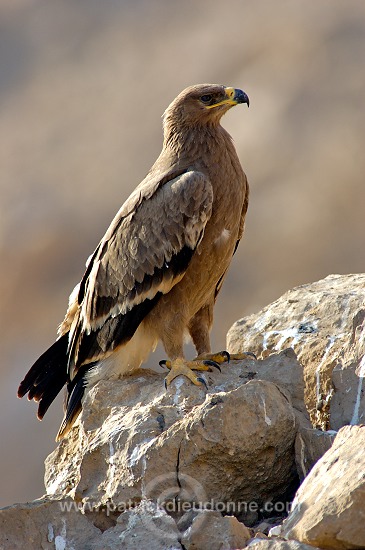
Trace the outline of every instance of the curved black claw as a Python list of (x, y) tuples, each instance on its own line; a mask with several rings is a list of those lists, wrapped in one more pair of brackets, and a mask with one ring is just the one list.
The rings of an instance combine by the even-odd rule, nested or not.
[(166, 391), (168, 387), (167, 384), (166, 379), (164, 379), (164, 383), (165, 389)]
[(225, 362), (229, 363), (230, 361), (230, 355), (228, 351), (224, 350), (225, 351), (221, 351), (220, 354), (226, 358)]
[(159, 362), (159, 366), (163, 367), (162, 368), (166, 367), (167, 360), (162, 360), (160, 361)]
[(210, 360), (203, 360), (203, 364), (207, 366), (217, 368), (221, 373), (221, 369), (220, 366), (217, 362)]
[(245, 352), (246, 355), (251, 356), (256, 360), (257, 360), (257, 355), (256, 357), (255, 353), (251, 352)]
[(197, 377), (197, 380), (203, 384), (208, 391), (208, 387), (206, 381), (205, 382), (204, 378), (200, 377)]

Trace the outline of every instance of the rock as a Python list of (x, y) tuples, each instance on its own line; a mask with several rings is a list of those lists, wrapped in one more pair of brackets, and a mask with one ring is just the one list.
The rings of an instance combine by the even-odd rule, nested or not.
[(227, 550), (241, 548), (245, 547), (247, 542), (251, 536), (249, 531), (245, 525), (237, 520), (234, 516), (227, 516), (223, 517), (219, 512), (211, 510), (205, 510), (195, 516), (191, 526), (185, 532), (182, 537), (181, 542), (183, 546), (187, 550)]
[(317, 463), (308, 475), (299, 489), (293, 502), (292, 510), (284, 523), (282, 533), (285, 538), (298, 540), (325, 549), (344, 549), (365, 548), (365, 455), (364, 451), (365, 443), (365, 426), (345, 426), (338, 433), (332, 446)]
[[(100, 530), (84, 515), (79, 512), (71, 499), (61, 501), (45, 499), (41, 499), (31, 503), (17, 504), (0, 510), (0, 549), (5, 550), (22, 550), (26, 548), (58, 549), (75, 548), (86, 548), (95, 538), (100, 536)], [(70, 506), (69, 511), (63, 512), (61, 507), (65, 504)]]
[[(45, 480), (48, 496), (32, 503), (15, 506), (1, 511), (0, 519), (3, 523), (1, 547), (13, 549), (26, 547), (29, 540), (36, 547), (49, 548), (102, 549), (127, 548), (181, 548), (180, 540), (183, 536), (188, 548), (202, 547), (202, 532), (208, 548), (243, 546), (250, 536), (249, 530), (234, 515), (254, 523), (271, 505), (270, 512), (277, 503), (285, 506), (298, 485), (294, 448), (298, 415), (304, 416), (301, 367), (292, 351), (288, 350), (259, 361), (249, 358), (222, 366), (222, 371), (205, 374), (209, 389), (195, 386), (183, 378), (176, 379), (166, 391), (163, 385), (163, 377), (145, 369), (124, 379), (99, 381), (87, 394), (79, 421), (69, 435), (47, 459)], [(264, 378), (282, 382), (280, 386)]]
[(259, 534), (259, 536), (263, 536), (263, 538), (267, 538), (268, 533), (278, 525), (282, 523), (282, 517), (280, 517), (275, 518), (268, 518), (268, 520), (264, 520), (259, 523), (259, 524), (254, 526), (253, 529), (256, 538)]
[(237, 321), (230, 330), (227, 336), (227, 349), (232, 353), (250, 350), (254, 350), (258, 357), (265, 357), (272, 352), (278, 352), (290, 346), (294, 349), (303, 368), (305, 388), (305, 401), (313, 426), (325, 430), (332, 428), (336, 430), (347, 423), (356, 424), (365, 421), (365, 401), (363, 383), (365, 372), (365, 331), (364, 324), (365, 310), (364, 301), (365, 273), (352, 275), (331, 275), (320, 281), (294, 288), (256, 314)]
[(278, 537), (281, 535), (282, 529), (282, 524), (278, 524), (274, 526), (269, 530), (268, 536), (269, 534), (269, 537)]
[(331, 415), (331, 425), (332, 429), (337, 430), (345, 424), (356, 424), (365, 423), (365, 402), (364, 393), (365, 387), (364, 383), (365, 369), (365, 301), (363, 301), (363, 308), (359, 310), (352, 320), (352, 329), (344, 346), (343, 353), (335, 367), (332, 374), (332, 378), (334, 389), (334, 393), (331, 403), (330, 411)]
[(270, 540), (254, 540), (246, 547), (252, 550), (320, 550), (312, 546), (295, 541)]
[(117, 550), (121, 549), (130, 550), (139, 550), (146, 548), (153, 550), (177, 550), (182, 549), (180, 542), (180, 534), (175, 523), (174, 519), (167, 514), (164, 509), (158, 507), (151, 502), (145, 501), (135, 508), (125, 511), (118, 517), (116, 525), (106, 531), (96, 540), (90, 546), (90, 550), (99, 550), (100, 548), (107, 550)]
[(314, 429), (308, 426), (300, 425), (297, 434), (295, 444), (295, 459), (300, 480), (302, 481), (315, 464), (331, 446), (337, 433), (334, 431), (328, 431), (324, 432), (320, 430)]
[(182, 549), (179, 541), (180, 534), (173, 519), (163, 510), (150, 503), (135, 508), (116, 515), (112, 512), (107, 516), (103, 510), (96, 510), (91, 513), (81, 513), (81, 506), (70, 499), (58, 500), (41, 499), (28, 504), (18, 504), (0, 510), (0, 549), (5, 550), (21, 550), (25, 548), (41, 548), (45, 550), (72, 550), (101, 550), (139, 550), (144, 547), (154, 550)]
[(257, 379), (270, 381), (279, 386), (289, 394), (291, 402), (294, 408), (307, 418), (309, 418), (304, 401), (304, 390), (303, 367), (298, 361), (295, 353), (292, 348), (287, 348), (279, 353), (271, 355), (263, 360), (247, 362), (242, 364), (243, 374), (247, 379)]
[[(221, 506), (219, 510), (245, 517), (250, 510), (249, 503), (254, 500), (256, 516), (261, 505), (277, 500), (286, 501), (297, 486), (294, 452), (296, 429), (295, 414), (287, 396), (279, 387), (270, 382), (252, 379), (246, 383), (246, 369), (257, 369), (260, 362), (251, 361), (248, 367), (244, 363), (223, 367), (222, 373), (210, 373), (209, 393), (182, 378), (173, 383), (166, 393), (160, 376), (147, 372), (119, 380), (99, 382), (87, 395), (79, 425), (71, 433), (46, 460), (46, 485), (48, 495), (69, 495), (79, 501), (99, 507), (111, 502), (126, 509), (147, 498), (170, 507), (169, 512), (184, 512), (183, 503), (196, 503), (200, 506)], [(277, 362), (277, 357), (262, 363)], [(283, 362), (288, 360), (284, 353)]]

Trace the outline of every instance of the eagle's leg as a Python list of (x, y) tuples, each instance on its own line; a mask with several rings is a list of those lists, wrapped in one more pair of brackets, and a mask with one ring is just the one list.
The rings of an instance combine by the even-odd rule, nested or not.
[(213, 303), (200, 309), (190, 320), (188, 326), (189, 332), (198, 355), (197, 360), (200, 356), (211, 354), (210, 331), (213, 320), (213, 307), (214, 303)]
[(189, 332), (197, 352), (196, 362), (206, 360), (215, 362), (217, 365), (225, 362), (229, 362), (230, 357), (228, 352), (224, 351), (216, 353), (211, 353), (210, 332), (213, 320), (213, 315), (214, 299), (212, 303), (201, 308), (190, 321), (188, 326)]
[(189, 323), (189, 332), (197, 351), (198, 356), (196, 357), (195, 361), (200, 361), (205, 360), (212, 361), (219, 364), (227, 362), (228, 364), (230, 360), (243, 360), (249, 358), (257, 358), (252, 352), (245, 352), (237, 354), (230, 354), (226, 351), (221, 351), (217, 353), (211, 353), (210, 336), (210, 331), (213, 319), (213, 312), (214, 300), (212, 303), (199, 310)]
[[(190, 361), (184, 358), (183, 342), (186, 331), (186, 320), (183, 316), (175, 315), (173, 319), (166, 323), (163, 331), (160, 332), (160, 336), (169, 360), (163, 360), (158, 363), (162, 366), (166, 366), (170, 371), (165, 379), (165, 385), (167, 386), (178, 376), (182, 375), (188, 378), (193, 384), (198, 385), (206, 384), (205, 380), (193, 371), (211, 371), (213, 367), (220, 369), (218, 363), (213, 360), (196, 360)], [(192, 337), (197, 350), (208, 352), (210, 351), (209, 333), (209, 329), (206, 330), (203, 323), (199, 338), (196, 331)], [(190, 323), (188, 329), (191, 335)]]

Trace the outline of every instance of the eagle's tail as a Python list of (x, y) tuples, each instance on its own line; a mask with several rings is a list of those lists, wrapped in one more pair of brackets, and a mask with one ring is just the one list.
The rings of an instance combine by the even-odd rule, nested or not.
[(28, 393), (28, 400), (33, 399), (39, 403), (37, 416), (41, 421), (49, 407), (67, 381), (67, 360), (68, 332), (62, 336), (49, 348), (41, 355), (28, 372), (18, 388), (18, 397), (20, 398)]
[(87, 382), (87, 378), (86, 374), (98, 363), (92, 363), (81, 366), (73, 380), (68, 382), (67, 389), (67, 397), (65, 407), (66, 408), (64, 417), (55, 440), (58, 441), (65, 437), (73, 425), (82, 409), (82, 400)]

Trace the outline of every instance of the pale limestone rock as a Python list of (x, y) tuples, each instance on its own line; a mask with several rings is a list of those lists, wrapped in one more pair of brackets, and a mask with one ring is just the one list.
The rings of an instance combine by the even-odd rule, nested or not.
[(328, 431), (324, 432), (320, 430), (314, 429), (312, 427), (301, 424), (299, 427), (295, 443), (295, 456), (298, 474), (301, 481), (303, 480), (314, 465), (331, 446), (337, 433), (333, 431)]
[(233, 516), (227, 516), (223, 517), (219, 512), (211, 510), (205, 510), (196, 515), (191, 525), (183, 534), (181, 541), (183, 547), (187, 550), (228, 550), (246, 547), (246, 542), (250, 539), (251, 535), (247, 527)]
[(273, 354), (266, 358), (258, 361), (248, 361), (242, 364), (243, 374), (247, 379), (251, 378), (270, 381), (279, 386), (289, 394), (293, 407), (308, 419), (309, 418), (304, 401), (304, 390), (303, 369), (302, 365), (298, 362), (295, 352), (291, 348), (287, 348), (276, 354)]
[(316, 547), (311, 546), (292, 540), (293, 541), (274, 540), (254, 540), (246, 546), (252, 550), (320, 550)]
[[(188, 547), (200, 546), (198, 528), (205, 516), (213, 523), (205, 530), (211, 549), (220, 541), (228, 548), (244, 544), (250, 535), (245, 526), (230, 514), (238, 514), (240, 519), (251, 512), (245, 509), (251, 501), (261, 504), (277, 499), (286, 500), (297, 483), (294, 455), (294, 444), (297, 428), (296, 414), (290, 402), (290, 393), (300, 409), (302, 402), (303, 387), (300, 383), (301, 369), (292, 351), (287, 351), (260, 361), (249, 359), (223, 366), (221, 371), (206, 374), (209, 390), (195, 386), (183, 378), (178, 379), (165, 391), (162, 377), (147, 370), (119, 380), (102, 380), (87, 394), (79, 424), (46, 460), (46, 482), (48, 498), (26, 505), (20, 505), (1, 511), (3, 545), (6, 550), (26, 547), (29, 540), (35, 547), (54, 548), (56, 539), (59, 548), (114, 550), (118, 548), (181, 549), (180, 541), (183, 531)], [(227, 516), (207, 510), (195, 512), (192, 503), (209, 507), (222, 502)], [(274, 370), (283, 383), (282, 387), (261, 378), (269, 377)], [(64, 499), (68, 495), (74, 497), (75, 501)]]
[(365, 274), (331, 275), (320, 281), (294, 288), (256, 314), (237, 321), (230, 330), (227, 336), (227, 347), (229, 352), (253, 351), (261, 358), (272, 352), (278, 352), (290, 346), (294, 349), (302, 365), (305, 385), (305, 401), (313, 426), (325, 430), (329, 428), (337, 429), (348, 423), (357, 424), (365, 421), (365, 401), (363, 383), (365, 372), (365, 330), (364, 326), (365, 306)]
[[(17, 504), (0, 510), (0, 549), (5, 550), (23, 550), (27, 548), (40, 548), (47, 550), (76, 548), (74, 549), (89, 548), (89, 544), (96, 538), (100, 536), (101, 532), (92, 522), (75, 507), (71, 499), (61, 501), (44, 499), (40, 499), (30, 503)], [(69, 511), (62, 511), (67, 509), (61, 508), (65, 504), (70, 506)]]
[[(62, 442), (46, 461), (46, 484), (48, 494), (71, 495), (84, 502), (99, 506), (111, 502), (129, 507), (146, 498), (161, 502), (222, 503), (241, 503), (238, 513), (245, 513), (245, 505), (253, 500), (261, 504), (276, 498), (287, 499), (296, 482), (296, 472), (294, 460), (294, 441), (296, 433), (295, 414), (286, 394), (271, 382), (246, 379), (247, 365), (237, 363), (223, 367), (222, 372), (210, 373), (210, 391), (194, 386), (185, 379), (178, 379), (165, 392), (160, 376), (146, 372), (120, 380), (99, 382), (86, 398), (79, 428), (73, 430), (69, 439)], [(251, 361), (249, 369), (258, 368), (260, 362)], [(262, 363), (278, 362), (277, 358), (271, 358)], [(289, 360), (284, 353), (283, 362)]]
[(150, 503), (146, 503), (121, 514), (113, 514), (107, 515), (106, 511), (100, 510), (83, 513), (79, 510), (82, 508), (70, 499), (56, 500), (41, 499), (31, 503), (14, 505), (0, 510), (0, 550), (21, 550), (28, 549), (59, 550), (139, 550), (145, 548), (152, 550), (182, 550), (180, 543), (180, 534), (173, 519), (163, 510)]
[(341, 429), (336, 437), (332, 446), (313, 468), (299, 489), (294, 500), (292, 510), (284, 524), (282, 533), (285, 538), (297, 540), (326, 549), (346, 549), (365, 548), (365, 426), (346, 426)]
[(356, 424), (365, 423), (365, 386), (364, 382), (365, 370), (365, 288), (363, 288), (363, 307), (353, 316), (351, 331), (344, 347), (342, 356), (332, 372), (332, 379), (334, 387), (334, 394), (332, 399), (330, 408), (331, 418), (331, 428), (337, 430), (345, 424)]
[(150, 502), (142, 502), (139, 506), (125, 511), (118, 518), (115, 526), (103, 532), (101, 536), (91, 544), (88, 550), (130, 550), (140, 550), (144, 549), (153, 550), (183, 550), (180, 541), (181, 536), (178, 530), (174, 519), (167, 514), (163, 509), (159, 508)]

